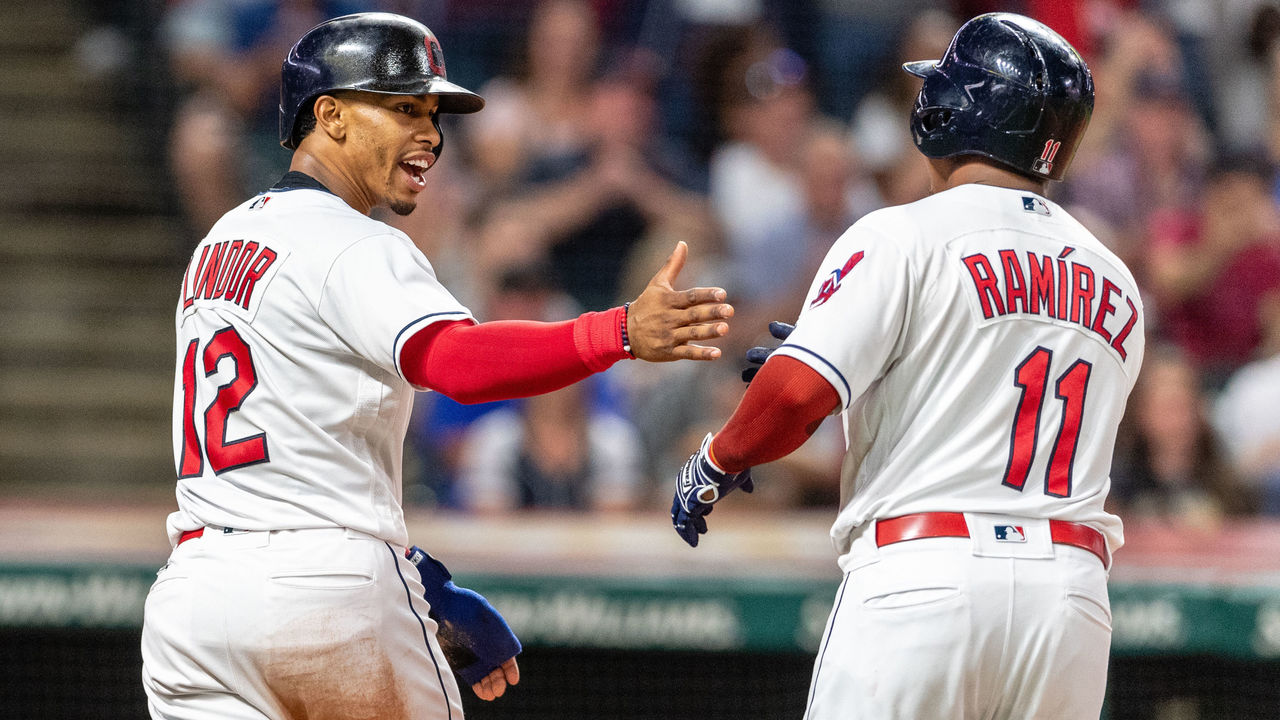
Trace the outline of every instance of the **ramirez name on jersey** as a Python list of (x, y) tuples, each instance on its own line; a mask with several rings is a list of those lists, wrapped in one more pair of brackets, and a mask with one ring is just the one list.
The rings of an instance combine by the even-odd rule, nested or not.
[(1124, 345), (1139, 318), (1136, 302), (1113, 281), (1086, 264), (1067, 260), (1076, 250), (1068, 245), (1055, 257), (1030, 251), (1020, 254), (1014, 250), (998, 250), (993, 257), (988, 253), (975, 253), (962, 258), (972, 280), (985, 319), (1031, 315), (1075, 324), (1096, 335), (1116, 351), (1123, 361), (1129, 355)]

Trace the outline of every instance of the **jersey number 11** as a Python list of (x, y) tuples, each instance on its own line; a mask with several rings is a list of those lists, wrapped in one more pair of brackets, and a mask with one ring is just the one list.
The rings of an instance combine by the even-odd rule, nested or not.
[[(1020, 491), (1023, 489), (1028, 478), (1038, 445), (1040, 419), (1048, 390), (1048, 377), (1053, 351), (1039, 346), (1016, 368), (1014, 383), (1021, 391), (1011, 435), (1009, 460), (1002, 484)], [(1061, 420), (1045, 476), (1045, 494), (1056, 497), (1069, 497), (1072, 489), (1072, 469), (1082, 422), (1084, 403), (1092, 365), (1083, 359), (1078, 359), (1055, 381), (1055, 398), (1063, 403)]]

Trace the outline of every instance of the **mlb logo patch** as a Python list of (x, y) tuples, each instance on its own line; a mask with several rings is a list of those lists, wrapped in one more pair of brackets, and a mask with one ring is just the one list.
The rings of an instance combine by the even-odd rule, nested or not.
[(1022, 199), (1023, 206), (1025, 211), (1047, 216), (1051, 215), (1048, 205), (1043, 199), (1031, 196), (1023, 196)]
[(1025, 543), (1027, 540), (1022, 526), (1012, 525), (994, 525), (995, 540), (999, 542)]

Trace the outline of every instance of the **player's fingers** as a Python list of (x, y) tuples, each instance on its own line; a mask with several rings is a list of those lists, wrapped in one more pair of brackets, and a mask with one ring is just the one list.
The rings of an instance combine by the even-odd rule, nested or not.
[[(672, 306), (679, 309), (722, 303), (727, 299), (727, 293), (723, 288), (715, 287), (696, 287), (675, 292), (670, 301)], [(729, 314), (720, 314), (716, 317), (729, 317), (732, 313), (732, 306), (726, 306)], [(723, 308), (717, 308), (715, 312), (724, 312)]]
[(481, 688), (475, 692), (477, 695), (488, 702), (501, 696), (505, 690), (505, 682), (501, 668), (496, 668), (475, 685)]
[(667, 259), (664, 265), (653, 277), (649, 284), (656, 284), (670, 288), (682, 269), (686, 261), (688, 253), (688, 245), (683, 241), (679, 241), (671, 254)]
[(707, 324), (692, 325), (676, 329), (672, 333), (673, 344), (678, 346), (697, 341), (710, 340), (725, 336), (729, 329), (727, 323), (709, 323)]
[(520, 672), (515, 656), (502, 663), (501, 670), (503, 671), (507, 684), (512, 685), (518, 684), (520, 679)]
[(698, 546), (699, 534), (690, 522), (686, 520), (683, 526), (677, 529), (678, 533), (685, 542), (692, 547)]
[(493, 670), (486, 679), (489, 681), (491, 690), (495, 698), (504, 695), (507, 685), (504, 672), (500, 667)]
[(718, 359), (722, 354), (719, 348), (710, 347), (691, 344), (681, 344), (673, 348), (670, 355), (672, 360), (685, 360), (710, 361)]
[(705, 534), (707, 531), (707, 525), (704, 516), (698, 515), (690, 518), (691, 523), (693, 528), (696, 532), (696, 534)]
[[(705, 302), (683, 307), (673, 306), (671, 316), (677, 319), (683, 324), (689, 324), (707, 322), (731, 318), (735, 313), (735, 309), (731, 304), (715, 302)], [(677, 297), (683, 295), (678, 292)]]

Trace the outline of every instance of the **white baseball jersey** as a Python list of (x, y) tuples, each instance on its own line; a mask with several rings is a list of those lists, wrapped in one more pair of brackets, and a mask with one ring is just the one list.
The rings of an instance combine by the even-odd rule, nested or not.
[(292, 173), (302, 187), (265, 192), (225, 215), (197, 247), (183, 279), (177, 314), (177, 375), (175, 379), (173, 432), (179, 510), (168, 518), (171, 541), (182, 531), (207, 526), (259, 530), (341, 527), (363, 532), (401, 547), (408, 544), (401, 503), (402, 447), (415, 391), (397, 367), (402, 344), (418, 330), (434, 322), (467, 319), (472, 315), (439, 283), (427, 259), (403, 233), (357, 212), (337, 197)]
[(1104, 511), (1115, 434), (1143, 358), (1143, 313), (1136, 283), (1121, 261), (1058, 205), (1032, 192), (969, 183), (908, 205), (883, 209), (861, 219), (834, 244), (814, 281), (793, 333), (776, 352), (802, 361), (832, 383), (841, 399), (848, 451), (842, 474), (842, 507), (831, 533), (839, 551), (848, 551), (850, 531), (872, 520), (926, 511), (993, 513), (1084, 522), (1104, 532), (1112, 552), (1123, 543), (1120, 519)]

